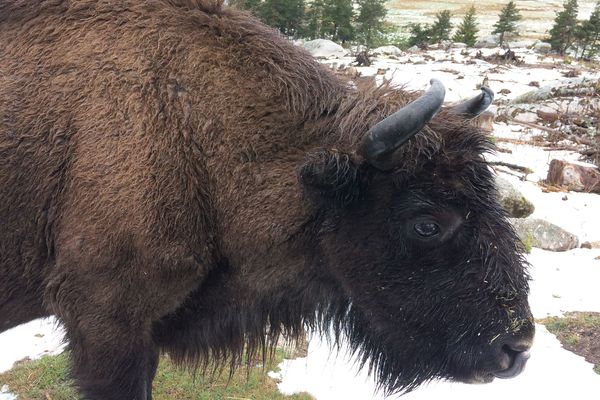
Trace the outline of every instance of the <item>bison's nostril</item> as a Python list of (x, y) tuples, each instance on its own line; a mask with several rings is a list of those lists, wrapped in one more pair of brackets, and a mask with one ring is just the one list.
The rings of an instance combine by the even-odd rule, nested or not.
[(503, 355), (508, 356), (509, 363), (507, 367), (493, 373), (496, 377), (504, 379), (512, 378), (518, 375), (523, 371), (530, 356), (529, 350), (530, 346), (527, 344), (513, 345), (515, 344), (506, 344), (502, 346)]

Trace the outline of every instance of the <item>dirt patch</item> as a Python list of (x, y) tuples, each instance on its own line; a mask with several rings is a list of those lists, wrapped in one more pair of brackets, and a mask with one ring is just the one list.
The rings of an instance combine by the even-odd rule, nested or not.
[(583, 357), (589, 362), (594, 364), (594, 371), (600, 375), (600, 313), (592, 312), (567, 312), (564, 317), (551, 317), (540, 320), (538, 322), (545, 325), (550, 332), (555, 334), (565, 349)]

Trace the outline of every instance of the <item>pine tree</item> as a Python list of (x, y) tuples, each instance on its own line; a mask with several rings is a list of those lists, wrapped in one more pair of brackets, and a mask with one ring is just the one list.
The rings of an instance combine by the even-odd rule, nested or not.
[(409, 46), (417, 46), (421, 48), (425, 46), (430, 42), (431, 38), (431, 27), (428, 25), (421, 26), (423, 25), (417, 23), (413, 23), (409, 25), (410, 35), (408, 42)]
[(238, 7), (238, 8), (252, 12), (255, 16), (259, 16), (260, 11), (261, 7), (261, 0), (230, 0), (229, 3), (232, 6)]
[(548, 40), (552, 47), (552, 49), (558, 51), (559, 54), (564, 55), (567, 50), (572, 46), (575, 39), (575, 34), (577, 27), (577, 21), (578, 7), (577, 0), (567, 0), (563, 5), (563, 10), (557, 13), (554, 24), (550, 31), (550, 36)]
[(306, 26), (303, 33), (305, 36), (311, 39), (315, 39), (324, 37), (323, 26), (324, 2), (323, 0), (313, 0), (308, 6), (306, 12)]
[(518, 35), (518, 31), (517, 22), (522, 18), (519, 11), (516, 7), (515, 3), (511, 0), (500, 12), (499, 19), (494, 26), (493, 34), (500, 34), (500, 46), (504, 43), (505, 36), (508, 34)]
[(477, 37), (478, 29), (475, 15), (476, 11), (474, 4), (469, 9), (467, 13), (464, 17), (461, 23), (458, 27), (456, 32), (453, 38), (454, 41), (464, 43), (471, 47), (475, 45)]
[(264, 0), (258, 12), (259, 17), (268, 25), (278, 29), (283, 34), (287, 36), (298, 36), (301, 28), (304, 17), (305, 4), (304, 0)]
[(384, 20), (387, 13), (385, 6), (385, 0), (358, 0), (359, 13), (356, 19), (358, 26), (357, 32), (362, 42), (368, 47), (374, 46), (376, 39), (382, 34), (384, 27)]
[(575, 33), (576, 41), (581, 51), (581, 58), (585, 58), (590, 59), (600, 51), (600, 0), (596, 4), (595, 8), (588, 20), (581, 23)]
[(324, 0), (323, 17), (323, 32), (335, 41), (343, 42), (354, 39), (354, 29), (352, 25), (352, 21), (354, 17), (354, 13), (352, 0)]
[(438, 43), (444, 40), (448, 40), (452, 29), (451, 16), (451, 12), (448, 10), (444, 10), (436, 13), (436, 20), (432, 26), (430, 30), (431, 38), (431, 42)]

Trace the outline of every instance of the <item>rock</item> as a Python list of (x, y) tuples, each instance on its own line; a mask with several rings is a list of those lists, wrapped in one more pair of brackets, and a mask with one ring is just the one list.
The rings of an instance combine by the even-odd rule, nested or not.
[(493, 123), (495, 119), (496, 113), (490, 110), (486, 110), (479, 115), (473, 119), (473, 123), (480, 128), (489, 133), (493, 132)]
[(552, 251), (565, 251), (579, 247), (579, 242), (577, 236), (547, 221), (540, 219), (531, 219), (533, 218), (521, 219), (509, 219), (526, 247), (530, 246)]
[(597, 167), (589, 165), (585, 165), (554, 159), (550, 162), (546, 182), (552, 185), (562, 186), (569, 190), (590, 193), (600, 193), (600, 172)]
[(526, 49), (531, 47), (533, 43), (530, 41), (512, 41), (504, 44), (505, 47), (512, 49)]
[(347, 51), (343, 47), (336, 43), (332, 41), (324, 39), (318, 39), (310, 41), (303, 43), (304, 48), (314, 57), (319, 58), (342, 57), (346, 55)]
[(525, 218), (532, 214), (535, 209), (532, 203), (523, 196), (521, 192), (516, 189), (509, 181), (501, 177), (496, 177), (496, 183), (499, 197), (499, 201), (501, 205), (507, 213), (510, 218)]
[(448, 40), (443, 40), (439, 42), (436, 47), (440, 50), (447, 50), (451, 48), (452, 48), (452, 41)]
[(550, 43), (542, 42), (538, 42), (533, 46), (533, 50), (538, 53), (543, 54), (548, 54), (551, 50), (551, 45)]
[(499, 35), (489, 35), (479, 39), (475, 44), (474, 47), (477, 48), (493, 48), (498, 47), (500, 41), (499, 39)]
[(458, 49), (462, 49), (467, 48), (467, 44), (460, 42), (454, 42), (453, 44), (452, 42), (451, 48)]
[(407, 49), (406, 52), (412, 54), (417, 54), (422, 52), (422, 51), (419, 47), (415, 45)]
[(387, 45), (389, 46), (385, 46), (379, 47), (373, 50), (373, 53), (377, 54), (388, 55), (398, 56), (402, 55), (402, 51), (397, 47), (392, 45)]
[(591, 243), (586, 241), (587, 242), (583, 242), (580, 247), (582, 248), (591, 249), (592, 249), (592, 247)]

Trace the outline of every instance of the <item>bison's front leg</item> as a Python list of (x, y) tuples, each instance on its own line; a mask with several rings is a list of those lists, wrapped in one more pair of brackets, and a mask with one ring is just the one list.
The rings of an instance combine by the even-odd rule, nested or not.
[[(183, 299), (187, 290), (195, 284), (197, 266), (192, 258), (183, 256), (175, 249), (160, 249), (162, 256), (153, 253), (150, 258), (144, 255), (129, 243), (123, 241), (110, 252), (98, 255), (97, 246), (86, 251), (71, 252), (65, 247), (57, 259), (56, 271), (48, 283), (46, 291), (46, 301), (64, 324), (71, 352), (73, 378), (86, 399), (119, 400), (150, 400), (152, 380), (156, 371), (159, 351), (152, 334), (152, 324), (162, 316), (174, 310)], [(95, 261), (84, 260), (92, 255)]]
[[(139, 331), (135, 330), (118, 332), (108, 324), (103, 324), (91, 330), (67, 329), (68, 338), (70, 343), (72, 362), (72, 374), (78, 387), (86, 399), (101, 400), (123, 399), (140, 400), (150, 400), (152, 396), (152, 383), (158, 362), (158, 352), (156, 347)], [(106, 329), (106, 334), (101, 333), (102, 329)]]

